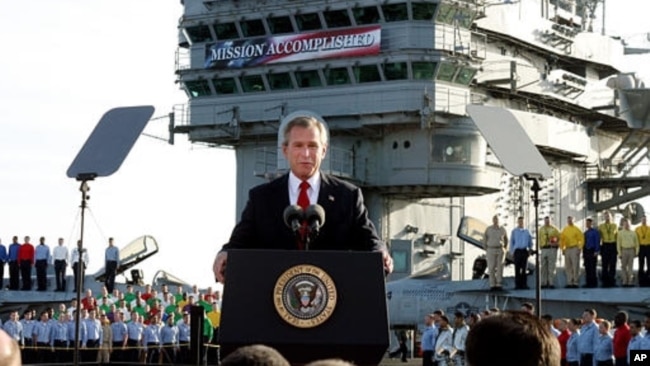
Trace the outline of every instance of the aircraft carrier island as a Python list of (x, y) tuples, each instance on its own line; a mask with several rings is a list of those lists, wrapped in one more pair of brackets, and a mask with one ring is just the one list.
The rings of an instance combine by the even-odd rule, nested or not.
[[(622, 73), (626, 49), (622, 40), (592, 30), (603, 17), (597, 0), (537, 0), (517, 1), (451, 0), (338, 0), (320, 1), (298, 0), (183, 0), (184, 11), (180, 19), (176, 65), (177, 83), (188, 95), (188, 104), (174, 108), (174, 133), (185, 133), (193, 143), (234, 149), (236, 154), (237, 214), (243, 210), (250, 188), (280, 176), (288, 170), (280, 148), (281, 126), (296, 115), (312, 115), (326, 123), (331, 139), (322, 170), (362, 187), (370, 216), (396, 261), (388, 285), (391, 326), (416, 328), (433, 308), (453, 309), (518, 308), (523, 301), (535, 301), (533, 289), (489, 295), (487, 279), (470, 280), (474, 259), (482, 253), (479, 237), (494, 214), (509, 232), (520, 215), (532, 233), (546, 215), (561, 229), (570, 215), (581, 230), (588, 216), (600, 224), (604, 210), (630, 219), (635, 226), (644, 214), (640, 202), (650, 191), (648, 172), (648, 105), (650, 93), (634, 73)], [(471, 118), (467, 110), (470, 105), (498, 108), (511, 114), (549, 166), (550, 175), (539, 181), (538, 222), (529, 179), (512, 173), (495, 152), (508, 150), (525, 170), (528, 144), (516, 139), (513, 129), (502, 127), (498, 140), (480, 133), (477, 118)], [(544, 309), (559, 316), (578, 317), (588, 303), (610, 317), (616, 310), (648, 311), (649, 298), (637, 289), (561, 289), (542, 291)], [(559, 270), (557, 287), (564, 287), (563, 270)]]

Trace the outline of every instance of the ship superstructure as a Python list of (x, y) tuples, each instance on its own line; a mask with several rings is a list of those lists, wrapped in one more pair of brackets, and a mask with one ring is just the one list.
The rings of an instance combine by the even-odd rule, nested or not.
[[(647, 159), (646, 109), (637, 106), (644, 95), (636, 76), (617, 72), (625, 50), (622, 41), (589, 31), (598, 1), (372, 0), (343, 1), (273, 0), (184, 0), (184, 13), (180, 20), (176, 70), (180, 87), (188, 93), (188, 104), (175, 108), (176, 133), (187, 133), (192, 142), (235, 148), (237, 165), (237, 213), (244, 208), (249, 188), (283, 174), (288, 169), (280, 152), (279, 135), (282, 123), (295, 114), (306, 113), (324, 119), (330, 130), (330, 147), (322, 169), (362, 186), (371, 217), (382, 236), (391, 246), (397, 265), (394, 279), (420, 271), (446, 270), (454, 280), (465, 277), (464, 246), (452, 236), (465, 214), (487, 220), (496, 213), (511, 227), (517, 216), (523, 215), (531, 226), (535, 224), (528, 183), (522, 178), (509, 175), (498, 161), (464, 109), (471, 103), (510, 109), (553, 169), (553, 178), (542, 182), (540, 217), (551, 215), (560, 226), (568, 214), (580, 219), (607, 209), (622, 210), (625, 204), (648, 194), (650, 187), (646, 172), (639, 168)], [(638, 215), (643, 206), (633, 205), (634, 211)]]

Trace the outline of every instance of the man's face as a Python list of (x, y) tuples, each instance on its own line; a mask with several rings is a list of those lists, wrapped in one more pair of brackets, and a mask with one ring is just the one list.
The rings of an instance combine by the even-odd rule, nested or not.
[(545, 218), (544, 220), (544, 224), (545, 226), (549, 226), (550, 224), (550, 220), (549, 218)]
[(327, 146), (322, 144), (320, 132), (317, 128), (313, 127), (305, 128), (306, 127), (295, 126), (289, 132), (287, 141), (287, 145), (283, 145), (283, 153), (290, 166), (291, 170), (298, 179), (306, 180), (313, 176), (319, 170), (322, 160), (326, 154)]
[(600, 324), (599, 327), (599, 333), (604, 335), (604, 334), (608, 333), (608, 329), (603, 325), (605, 324)]
[(605, 221), (608, 223), (609, 223), (611, 218), (609, 213), (605, 213), (604, 216)]
[(644, 325), (647, 332), (650, 332), (650, 317), (647, 317), (646, 316), (645, 321)]
[(585, 323), (591, 322), (593, 319), (593, 318), (590, 313), (585, 311), (586, 312), (583, 312), (582, 318)]
[(439, 314), (434, 313), (433, 316), (433, 321), (435, 324), (439, 324), (441, 319)]
[(433, 318), (427, 315), (424, 319), (425, 325), (429, 326), (433, 324)]
[(519, 228), (523, 228), (524, 222), (524, 220), (522, 219), (518, 219), (518, 226)]
[(630, 323), (630, 333), (632, 336), (633, 337), (639, 334), (640, 333), (640, 329), (638, 328), (632, 323), (631, 325)]
[(492, 220), (494, 226), (498, 226), (499, 222), (499, 221), (498, 217), (494, 216)]
[(568, 218), (567, 216), (567, 223), (568, 225), (572, 225), (573, 223), (573, 217), (569, 216)]
[(457, 317), (457, 315), (454, 319), (454, 325), (455, 327), (459, 327), (462, 326), (464, 318), (462, 317)]

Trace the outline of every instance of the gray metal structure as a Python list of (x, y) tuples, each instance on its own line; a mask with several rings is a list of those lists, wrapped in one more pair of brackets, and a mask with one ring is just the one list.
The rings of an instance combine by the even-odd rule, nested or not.
[[(643, 86), (633, 75), (620, 74), (616, 66), (626, 51), (619, 40), (590, 31), (597, 1), (530, 0), (515, 2), (494, 2), (479, 0), (429, 0), (235, 1), (185, 0), (183, 15), (179, 22), (179, 44), (176, 60), (177, 81), (188, 96), (188, 104), (174, 109), (175, 133), (187, 133), (192, 142), (235, 149), (237, 166), (237, 214), (243, 210), (249, 188), (285, 173), (287, 168), (279, 152), (278, 135), (282, 122), (300, 110), (320, 117), (329, 125), (330, 149), (322, 169), (362, 186), (372, 221), (390, 246), (397, 267), (390, 280), (443, 271), (445, 280), (463, 280), (469, 271), (464, 262), (482, 253), (453, 236), (465, 214), (488, 220), (495, 213), (509, 229), (521, 215), (532, 231), (547, 214), (561, 226), (566, 215), (576, 216), (578, 226), (587, 215), (597, 218), (602, 209), (625, 214), (625, 204), (645, 196), (648, 188), (647, 147), (650, 135), (645, 125), (649, 101), (642, 97)], [(551, 169), (542, 168), (536, 199), (523, 178), (509, 173), (491, 141), (478, 130), (465, 109), (470, 105), (498, 108), (515, 119)], [(371, 34), (380, 39), (376, 52), (339, 54), (335, 57), (322, 57), (316, 52), (302, 58), (269, 57), (268, 45), (310, 39), (319, 35)], [(509, 128), (501, 131), (516, 149), (522, 141)], [(529, 155), (518, 155), (518, 166), (526, 166)], [(635, 304), (647, 309), (647, 299)], [(427, 299), (435, 307), (435, 296)]]

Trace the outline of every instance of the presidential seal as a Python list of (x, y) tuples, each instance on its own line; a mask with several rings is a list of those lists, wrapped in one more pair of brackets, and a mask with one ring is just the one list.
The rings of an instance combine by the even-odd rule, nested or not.
[(335, 308), (337, 300), (337, 293), (335, 285), (330, 276), (321, 268), (311, 265), (299, 265), (288, 269), (278, 278), (274, 289), (273, 298), (275, 307), (278, 314), (282, 319), (293, 326), (300, 328), (310, 328), (319, 326), (331, 316)]

